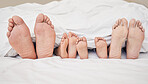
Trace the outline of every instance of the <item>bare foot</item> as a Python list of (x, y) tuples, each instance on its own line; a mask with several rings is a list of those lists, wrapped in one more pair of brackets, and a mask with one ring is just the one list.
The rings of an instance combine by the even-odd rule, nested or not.
[(129, 24), (129, 29), (127, 43), (127, 50), (126, 48), (127, 52), (127, 59), (137, 59), (139, 55), (140, 50), (144, 39), (144, 34), (145, 30), (143, 28), (142, 23), (138, 20), (139, 21), (135, 21), (135, 19), (132, 19)]
[(54, 47), (55, 41), (55, 36), (56, 36), (55, 34), (54, 27), (51, 22), (49, 18), (45, 15), (41, 14), (39, 14), (36, 19), (35, 27), (34, 30), (36, 38), (36, 49), (38, 58), (40, 58), (51, 57), (53, 54)]
[(122, 45), (125, 41), (127, 37), (128, 29), (128, 23), (126, 19), (124, 17), (123, 19), (119, 19), (113, 27), (112, 31), (112, 35), (110, 49), (109, 58), (114, 58), (118, 59), (121, 58), (121, 51)]
[(76, 42), (78, 37), (77, 36), (77, 35), (71, 32), (69, 32), (69, 43), (68, 50), (69, 58), (76, 58), (77, 51), (76, 48)]
[(105, 39), (100, 37), (96, 37), (95, 40), (96, 52), (100, 59), (101, 58), (107, 58), (107, 44)]
[(22, 19), (23, 18), (21, 18), (17, 16), (13, 16), (13, 17), (9, 19), (9, 25), (7, 34), (9, 41), (10, 44), (15, 51), (16, 49), (16, 51), (22, 58), (35, 59), (36, 59), (36, 56), (34, 46), (32, 41), (31, 38), (30, 32), (27, 26)]
[(55, 54), (58, 56), (61, 56), (61, 58), (68, 58), (67, 47), (68, 49), (68, 44), (69, 40), (68, 42), (68, 37), (66, 33), (64, 33), (62, 38), (61, 41), (60, 46), (55, 50)]
[(87, 41), (85, 37), (81, 37), (83, 38), (78, 38), (76, 44), (76, 48), (80, 57), (80, 59), (88, 59), (88, 52), (87, 45)]

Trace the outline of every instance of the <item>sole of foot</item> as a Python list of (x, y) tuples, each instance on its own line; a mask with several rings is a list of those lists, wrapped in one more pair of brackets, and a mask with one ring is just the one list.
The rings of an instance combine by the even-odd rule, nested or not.
[(128, 23), (126, 19), (124, 18), (120, 19), (116, 22), (116, 25), (115, 23), (112, 29), (112, 37), (110, 47), (109, 58), (118, 59), (122, 58), (121, 57), (121, 52), (122, 46), (125, 41), (127, 37), (128, 29)]
[(87, 41), (85, 37), (81, 37), (83, 38), (78, 38), (76, 44), (76, 48), (80, 57), (80, 59), (88, 59), (88, 52), (87, 45)]
[(68, 52), (69, 58), (76, 58), (77, 51), (76, 48), (76, 43), (78, 36), (75, 34), (71, 32), (70, 31), (68, 35), (69, 37), (69, 41)]
[(131, 19), (133, 20), (130, 20), (129, 27), (128, 37), (127, 42), (127, 48), (126, 46), (127, 50), (126, 48), (127, 54), (127, 59), (137, 59), (139, 57), (139, 53), (144, 39), (144, 34), (145, 30), (143, 28), (142, 23), (138, 20), (137, 22), (135, 19)]
[(69, 40), (68, 42), (68, 37), (66, 33), (64, 33), (61, 39), (61, 41), (60, 45), (55, 51), (55, 53), (56, 55), (61, 57), (62, 58), (68, 58), (67, 47), (68, 49)]
[(36, 49), (38, 58), (42, 58), (51, 57), (53, 54), (54, 47), (55, 41), (55, 36), (56, 36), (55, 34), (54, 27), (51, 22), (49, 18), (45, 15), (41, 14), (39, 14), (36, 19), (35, 27), (34, 30), (36, 38)]
[(100, 37), (96, 37), (95, 40), (96, 52), (99, 58), (106, 59), (107, 57), (107, 44), (105, 39)]
[(9, 19), (8, 30), (7, 34), (9, 42), (13, 49), (16, 50), (16, 51), (22, 58), (27, 59), (36, 59), (36, 56), (34, 47), (31, 37), (29, 29), (23, 20), (23, 19), (18, 16), (13, 16), (13, 17)]

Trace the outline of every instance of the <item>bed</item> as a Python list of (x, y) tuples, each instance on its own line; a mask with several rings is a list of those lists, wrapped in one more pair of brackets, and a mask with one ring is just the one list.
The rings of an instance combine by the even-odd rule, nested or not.
[[(141, 5), (134, 3), (128, 3), (122, 0), (91, 0), (93, 1), (85, 0), (85, 5), (83, 0), (63, 0), (61, 1), (56, 1), (43, 5), (35, 3), (29, 3), (20, 5), (13, 7), (0, 8), (1, 15), (0, 20), (1, 29), (0, 32), (1, 33), (0, 38), (0, 84), (42, 84), (40, 83), (49, 84), (91, 84), (89, 83), (96, 84), (100, 83), (103, 84), (118, 84), (116, 83), (125, 84), (148, 84), (148, 52), (147, 29), (146, 32), (146, 40), (145, 40), (140, 54), (139, 59), (126, 59), (126, 54), (125, 49), (122, 49), (122, 59), (99, 59), (96, 54), (94, 48), (93, 42), (93, 38), (98, 35), (103, 37), (104, 35), (109, 45), (110, 43), (110, 39), (109, 34), (110, 36), (111, 30), (107, 28), (110, 27), (118, 18), (127, 17), (128, 21), (132, 18), (140, 19), (142, 22), (144, 27), (148, 27), (148, 9)], [(88, 45), (90, 49), (89, 52), (89, 59), (85, 59), (81, 60), (78, 55), (76, 59), (62, 59), (58, 56), (53, 55), (53, 57), (46, 58), (33, 60), (31, 59), (22, 59), (18, 56), (12, 55), (8, 55), (8, 51), (12, 49), (8, 42), (6, 37), (7, 27), (7, 20), (14, 15), (18, 15), (22, 17), (29, 27), (31, 32), (32, 37), (34, 37), (33, 31), (35, 19), (39, 13), (43, 13), (49, 16), (53, 22), (57, 36), (56, 38), (56, 42), (55, 46), (58, 46), (61, 37), (63, 32), (67, 32), (71, 31), (74, 32), (80, 36), (86, 36), (88, 39)], [(81, 29), (80, 30), (90, 29), (91, 26), (95, 29), (91, 32), (83, 31), (80, 32), (75, 30)], [(105, 9), (109, 11), (102, 11), (105, 13), (96, 12), (95, 10), (101, 11)], [(87, 22), (89, 16), (94, 16), (90, 18), (89, 17), (90, 23)], [(101, 29), (97, 32), (94, 32), (97, 28)], [(82, 18), (78, 22), (74, 22), (80, 18)], [(111, 14), (112, 14), (112, 17), (108, 18)], [(99, 17), (103, 15), (107, 17)], [(63, 22), (63, 18), (67, 17)], [(113, 11), (118, 11), (114, 14)], [(100, 20), (96, 19), (97, 16)], [(102, 5), (96, 5), (100, 3)], [(113, 7), (115, 9), (109, 9)], [(69, 20), (73, 18), (73, 21)], [(102, 32), (106, 30), (108, 32)], [(80, 22), (84, 22), (80, 24)], [(63, 15), (66, 14), (66, 16)]]

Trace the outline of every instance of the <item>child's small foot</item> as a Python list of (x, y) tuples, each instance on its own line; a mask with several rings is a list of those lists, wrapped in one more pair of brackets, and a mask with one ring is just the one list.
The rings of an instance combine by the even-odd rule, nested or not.
[(71, 32), (69, 32), (69, 43), (68, 50), (69, 58), (76, 58), (76, 52), (77, 54), (76, 46), (76, 42), (78, 37), (77, 36), (77, 35)]
[(88, 59), (88, 52), (87, 45), (87, 41), (85, 37), (81, 37), (83, 38), (78, 38), (76, 43), (76, 47), (79, 55), (81, 59)]
[(67, 48), (68, 46), (68, 37), (66, 33), (64, 33), (61, 40), (60, 46), (55, 50), (55, 54), (58, 56), (61, 56), (61, 58), (68, 58)]
[(105, 39), (100, 37), (96, 37), (95, 40), (96, 52), (100, 59), (101, 58), (107, 58), (107, 44)]

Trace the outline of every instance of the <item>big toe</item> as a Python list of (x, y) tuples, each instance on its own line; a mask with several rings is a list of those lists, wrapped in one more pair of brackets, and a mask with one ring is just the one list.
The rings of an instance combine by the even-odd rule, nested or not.
[(136, 20), (135, 19), (131, 19), (129, 25), (130, 28), (134, 28), (136, 24)]
[(83, 41), (86, 42), (87, 41), (86, 37), (83, 37)]
[(68, 35), (70, 37), (72, 37), (72, 32), (69, 32)]
[(42, 23), (44, 20), (44, 15), (43, 14), (39, 14), (36, 19), (37, 24), (38, 23)]
[(20, 25), (24, 23), (23, 19), (21, 17), (17, 16), (13, 16), (12, 18), (15, 24)]
[(66, 33), (64, 33), (62, 38), (65, 39), (69, 38), (68, 37)]

